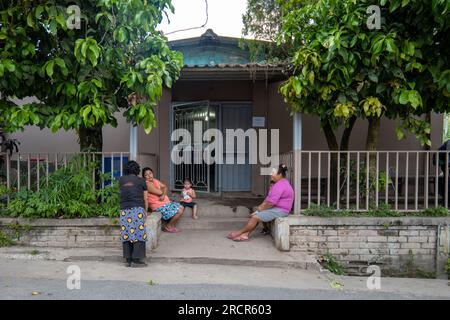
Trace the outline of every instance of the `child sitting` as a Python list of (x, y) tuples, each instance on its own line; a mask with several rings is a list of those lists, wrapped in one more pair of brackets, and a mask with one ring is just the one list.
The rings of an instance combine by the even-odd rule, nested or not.
[(195, 221), (196, 220), (198, 219), (197, 212), (197, 208), (198, 208), (197, 204), (192, 199), (196, 198), (196, 194), (193, 188), (192, 187), (192, 183), (190, 179), (189, 178), (185, 178), (183, 182), (184, 183), (184, 187), (181, 193), (182, 197), (180, 203), (184, 208), (188, 207), (192, 209), (192, 217)]

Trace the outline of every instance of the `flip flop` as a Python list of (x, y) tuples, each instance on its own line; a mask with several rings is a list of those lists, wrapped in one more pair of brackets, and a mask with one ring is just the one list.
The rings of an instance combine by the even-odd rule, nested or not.
[(249, 238), (244, 237), (240, 236), (231, 240), (234, 240), (232, 241), (239, 242), (244, 242), (249, 241)]
[(167, 225), (164, 229), (166, 232), (171, 233), (176, 233), (177, 232), (175, 228), (174, 227), (172, 228), (168, 228)]
[(227, 236), (228, 239), (233, 240), (233, 238), (237, 237), (236, 236), (232, 236), (234, 235), (232, 234), (236, 232), (230, 232)]

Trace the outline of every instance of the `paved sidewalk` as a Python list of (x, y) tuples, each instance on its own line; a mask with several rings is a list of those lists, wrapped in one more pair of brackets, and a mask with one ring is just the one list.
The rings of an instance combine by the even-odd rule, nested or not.
[[(322, 274), (316, 271), (291, 268), (267, 268), (244, 266), (234, 266), (173, 263), (152, 263), (146, 268), (139, 269), (125, 268), (122, 263), (107, 261), (80, 261), (74, 262), (13, 259), (0, 259), (0, 299), (277, 299), (450, 299), (450, 287), (447, 280), (434, 280), (390, 278), (381, 278), (381, 290), (367, 290), (366, 277), (350, 277)], [(66, 286), (68, 274), (66, 269), (72, 265), (77, 265), (81, 271), (81, 290), (68, 290)], [(334, 284), (340, 283), (339, 289)]]
[[(214, 230), (185, 230), (177, 234), (162, 233), (158, 248), (148, 253), (147, 257), (150, 263), (177, 262), (192, 263), (251, 266), (270, 267), (290, 267), (306, 269), (320, 270), (320, 266), (313, 256), (297, 252), (281, 252), (276, 249), (271, 236), (256, 232), (249, 242), (234, 242), (226, 238), (227, 232)], [(80, 261), (121, 261), (122, 253), (118, 242), (117, 249), (89, 248), (84, 249), (42, 248), (18, 247), (0, 248), (0, 257), (39, 260)]]

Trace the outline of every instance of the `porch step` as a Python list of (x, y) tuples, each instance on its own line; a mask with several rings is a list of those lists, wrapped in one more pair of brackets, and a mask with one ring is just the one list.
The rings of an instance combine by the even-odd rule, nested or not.
[[(260, 203), (259, 199), (244, 199), (240, 200), (234, 199), (221, 199), (223, 198), (213, 199), (199, 198), (194, 201), (198, 204), (198, 213), (199, 217), (210, 218), (247, 218), (251, 212), (251, 208), (259, 204)], [(190, 208), (186, 208), (185, 215), (183, 216), (190, 216), (192, 212)], [(175, 198), (171, 199), (179, 200)]]
[(247, 242), (235, 242), (226, 238), (226, 232), (207, 230), (203, 231), (195, 230), (186, 230), (186, 231), (174, 234), (163, 233), (158, 247), (149, 256), (151, 262), (163, 261), (168, 263), (179, 262), (199, 264), (237, 265), (248, 266), (271, 267), (289, 267), (305, 269), (320, 270), (320, 266), (314, 256), (306, 253), (298, 252), (281, 252), (276, 249), (271, 235), (266, 235), (256, 232), (251, 236), (251, 240)]
[[(177, 227), (181, 230), (208, 230), (229, 231), (241, 229), (248, 221), (248, 218), (232, 218), (210, 217), (204, 217), (200, 216), (198, 220), (193, 220), (190, 216), (190, 214), (182, 217), (178, 222)], [(259, 232), (259, 228), (256, 232)]]

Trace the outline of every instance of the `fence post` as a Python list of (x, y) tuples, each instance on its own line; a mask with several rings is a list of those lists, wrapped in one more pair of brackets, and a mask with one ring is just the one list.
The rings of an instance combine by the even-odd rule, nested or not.
[(301, 192), (302, 194), (301, 185), (302, 174), (301, 169), (301, 151), (299, 150), (294, 150), (294, 188), (295, 192), (294, 205), (294, 214), (300, 214), (301, 212)]

